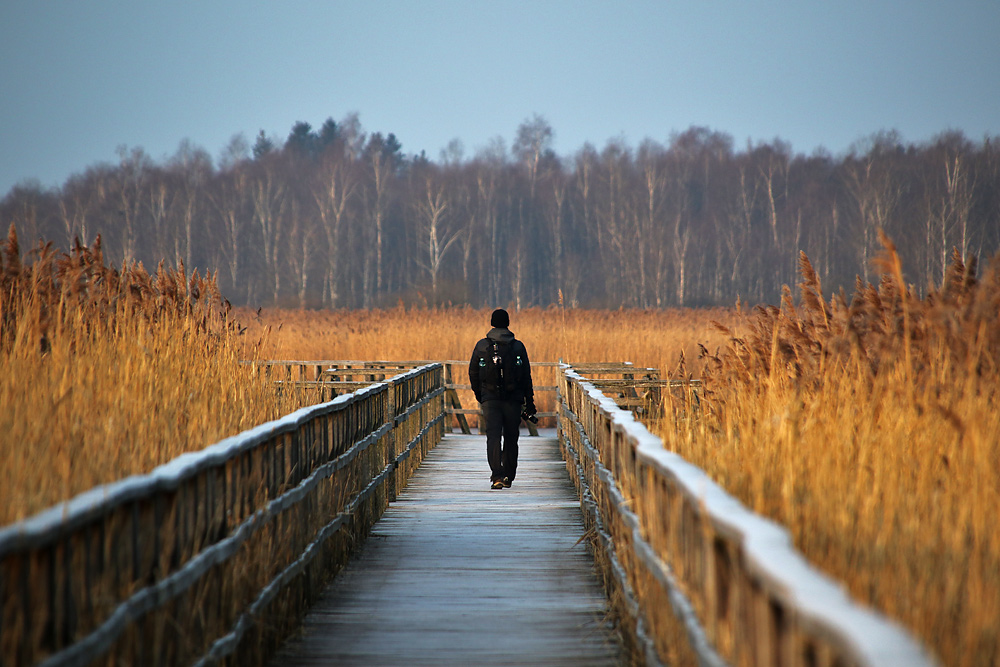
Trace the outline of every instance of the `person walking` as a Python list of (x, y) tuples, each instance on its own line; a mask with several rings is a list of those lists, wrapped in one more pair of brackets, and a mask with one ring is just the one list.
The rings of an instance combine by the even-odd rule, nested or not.
[(492, 489), (497, 490), (510, 487), (515, 477), (517, 465), (519, 428), (522, 415), (529, 417), (536, 415), (529, 359), (525, 346), (509, 329), (509, 314), (503, 309), (495, 309), (491, 316), (491, 329), (484, 338), (476, 343), (469, 366), (469, 379), (477, 401), (480, 403), (485, 424), (488, 463), (491, 471), (490, 481)]

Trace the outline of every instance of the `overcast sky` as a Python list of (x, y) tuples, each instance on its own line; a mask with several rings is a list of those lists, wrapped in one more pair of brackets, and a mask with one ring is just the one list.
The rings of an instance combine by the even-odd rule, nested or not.
[(732, 135), (737, 145), (781, 138), (806, 155), (821, 147), (839, 155), (855, 141), (880, 130), (897, 129), (905, 141), (920, 143), (947, 129), (961, 129), (974, 141), (1000, 132), (1000, 3), (996, 0), (835, 0), (696, 0), (645, 2), (538, 0), (529, 2), (339, 1), (223, 2), (211, 0), (161, 2), (33, 0), (0, 5), (0, 197), (18, 182), (33, 178), (50, 187), (95, 163), (115, 161), (118, 145), (141, 146), (157, 161), (172, 154), (185, 137), (217, 157), (234, 134), (243, 132), (251, 143), (260, 129), (283, 140), (296, 120), (318, 126), (356, 111), (366, 131), (394, 132), (407, 155), (424, 151), (434, 160), (451, 139), (460, 138), (468, 158), (499, 135), (510, 145), (518, 125), (537, 112), (554, 127), (556, 153), (568, 157), (589, 141), (599, 149), (616, 137), (635, 147), (644, 137), (667, 143), (671, 134), (697, 124)]

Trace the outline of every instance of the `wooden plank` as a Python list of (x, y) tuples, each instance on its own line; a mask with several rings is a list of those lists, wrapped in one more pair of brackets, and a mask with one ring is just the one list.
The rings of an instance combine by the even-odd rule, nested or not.
[(490, 490), (484, 437), (447, 434), (379, 521), (353, 561), (347, 565), (306, 617), (301, 635), (287, 642), (271, 663), (274, 667), (313, 665), (459, 665), (478, 664), (619, 665), (621, 652), (608, 622), (606, 601), (585, 542), (579, 504), (552, 430), (543, 430), (543, 438), (521, 439), (518, 474), (511, 489)]

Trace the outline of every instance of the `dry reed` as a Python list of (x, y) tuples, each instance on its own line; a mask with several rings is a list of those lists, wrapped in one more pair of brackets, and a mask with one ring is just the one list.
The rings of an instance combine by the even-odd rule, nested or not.
[(788, 526), (799, 549), (813, 562), (845, 584), (856, 597), (906, 624), (949, 665), (1000, 664), (1000, 536), (993, 517), (1000, 502), (1000, 413), (996, 408), (1000, 393), (1000, 261), (993, 261), (981, 282), (976, 280), (974, 260), (967, 266), (956, 254), (946, 280), (922, 299), (904, 284), (898, 254), (887, 238), (885, 248), (878, 262), (884, 274), (878, 286), (859, 283), (850, 305), (842, 293), (825, 302), (820, 283), (806, 256), (801, 256), (802, 302), (796, 307), (787, 288), (781, 307), (758, 308), (747, 321), (747, 334), (739, 335), (722, 326), (731, 343), (719, 354), (706, 354), (706, 399), (697, 415), (678, 410), (658, 432), (668, 447), (705, 470), (749, 507)]
[(42, 243), (23, 261), (13, 226), (0, 252), (0, 399), (0, 525), (16, 521), (97, 485), (149, 471), (157, 465), (299, 407), (294, 396), (277, 397), (274, 386), (254, 377), (238, 360), (255, 352), (232, 318), (211, 276), (186, 275), (182, 267), (149, 275), (139, 264), (117, 270), (104, 264), (99, 240), (91, 249), (78, 245), (63, 255)]
[[(262, 355), (283, 359), (405, 360), (468, 360), (475, 342), (488, 332), (491, 309), (463, 307), (396, 309), (357, 311), (264, 310), (256, 317), (252, 311), (237, 311), (239, 318), (248, 322), (252, 335), (269, 326), (272, 331)], [(736, 313), (730, 308), (649, 310), (587, 310), (550, 307), (511, 311), (511, 330), (525, 343), (532, 361), (607, 362), (631, 361), (637, 365), (658, 368), (673, 368), (681, 354), (696, 364), (699, 341), (711, 346), (724, 344), (726, 338), (713, 327), (713, 320), (733, 324)]]

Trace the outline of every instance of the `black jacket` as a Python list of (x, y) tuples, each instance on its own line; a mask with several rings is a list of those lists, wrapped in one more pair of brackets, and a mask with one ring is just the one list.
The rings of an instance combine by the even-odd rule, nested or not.
[[(526, 349), (522, 342), (516, 339), (511, 331), (505, 328), (492, 328), (485, 337), (476, 343), (469, 366), (469, 380), (478, 402), (493, 400), (504, 400), (519, 404), (526, 403), (529, 407), (533, 407), (533, 388), (529, 361)], [(513, 354), (522, 356), (525, 364), (525, 371), (521, 375), (520, 385), (513, 392), (506, 395), (501, 395), (493, 388), (481, 386), (479, 360), (486, 357), (492, 353), (492, 342), (495, 340), (512, 346), (511, 350)]]

